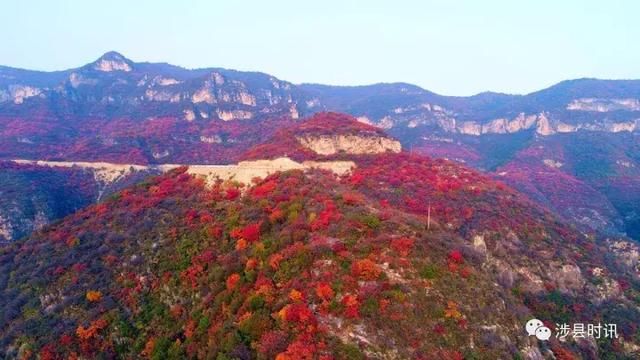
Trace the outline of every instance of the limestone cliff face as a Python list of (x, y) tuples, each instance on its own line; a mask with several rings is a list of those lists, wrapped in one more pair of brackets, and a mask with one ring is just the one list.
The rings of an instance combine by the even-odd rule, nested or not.
[(537, 133), (541, 135), (550, 135), (559, 131), (553, 127), (545, 113), (527, 115), (523, 113), (521, 113), (513, 119), (501, 118), (495, 119), (483, 124), (473, 121), (468, 121), (462, 122), (449, 131), (469, 135), (498, 134), (507, 134), (535, 128)]
[(14, 104), (22, 104), (25, 99), (42, 95), (42, 90), (38, 88), (29, 86), (21, 85), (9, 85), (9, 91)]
[(308, 135), (306, 136), (298, 136), (297, 139), (303, 146), (321, 155), (332, 155), (337, 153), (358, 154), (375, 154), (387, 152), (387, 151), (397, 153), (401, 152), (401, 145), (398, 141), (384, 137), (378, 136), (342, 135), (325, 135), (315, 136)]
[(633, 132), (640, 129), (640, 120), (634, 120), (623, 122), (595, 122), (572, 124), (568, 124), (550, 117), (549, 114), (543, 112), (539, 114), (527, 115), (523, 113), (512, 119), (507, 119), (501, 118), (492, 120), (487, 123), (483, 124), (473, 121), (467, 121), (458, 123), (453, 129), (449, 129), (442, 127), (446, 132), (456, 132), (461, 134), (477, 136), (487, 134), (504, 134), (515, 133), (526, 130), (535, 129), (536, 133), (543, 136), (547, 136), (559, 133), (567, 133), (581, 131), (622, 132)]
[[(622, 132), (634, 132), (640, 130), (640, 115), (635, 116), (630, 112), (640, 112), (640, 99), (632, 98), (578, 98), (569, 101), (564, 107), (559, 108), (553, 104), (547, 109), (536, 112), (521, 112), (514, 116), (483, 119), (476, 119), (470, 118), (469, 113), (461, 114), (454, 110), (427, 103), (385, 109), (386, 114), (373, 119), (365, 114), (358, 114), (360, 121), (385, 129), (400, 128), (400, 127), (415, 128), (419, 126), (435, 127), (443, 132), (477, 136), (488, 134), (509, 134), (532, 130), (542, 136), (548, 136), (560, 133), (568, 133), (582, 131), (607, 132), (611, 133)], [(572, 116), (571, 112), (575, 113), (580, 112), (592, 114), (579, 117), (580, 122), (574, 122), (577, 117)], [(608, 117), (603, 117), (597, 113), (615, 113)], [(619, 117), (617, 113), (626, 113)]]
[(601, 112), (606, 112), (623, 110), (630, 111), (640, 111), (640, 100), (632, 98), (579, 98), (581, 99), (576, 99), (567, 105), (567, 110), (578, 111)]

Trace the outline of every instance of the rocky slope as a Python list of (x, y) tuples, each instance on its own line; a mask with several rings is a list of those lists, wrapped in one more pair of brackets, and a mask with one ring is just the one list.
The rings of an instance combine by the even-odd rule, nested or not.
[(397, 153), (401, 151), (401, 144), (396, 140), (378, 137), (366, 137), (351, 135), (336, 135), (332, 136), (324, 135), (322, 136), (301, 136), (296, 138), (302, 145), (302, 146), (320, 155), (333, 155), (341, 153), (354, 154), (364, 154), (392, 152)]

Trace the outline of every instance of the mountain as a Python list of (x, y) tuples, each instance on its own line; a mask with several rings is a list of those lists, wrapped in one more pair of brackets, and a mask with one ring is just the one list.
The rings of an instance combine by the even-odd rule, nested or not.
[(385, 132), (378, 128), (358, 121), (352, 117), (341, 113), (322, 112), (290, 126), (279, 129), (264, 143), (255, 146), (241, 156), (245, 159), (270, 159), (285, 156), (298, 160), (307, 160), (329, 158), (347, 158), (351, 155), (383, 153), (388, 152), (399, 153), (403, 147), (400, 142), (388, 136)]
[[(96, 160), (155, 163), (195, 161), (213, 163), (229, 160), (227, 148), (237, 146), (238, 136), (265, 119), (288, 118), (295, 119), (325, 110), (348, 113), (388, 130), (405, 142), (420, 144), (421, 137), (435, 133), (453, 135), (510, 134), (533, 131), (542, 136), (581, 131), (620, 132), (636, 132), (640, 102), (640, 82), (585, 79), (562, 82), (550, 88), (522, 96), (493, 93), (484, 93), (469, 97), (442, 96), (409, 84), (400, 83), (350, 87), (342, 87), (307, 84), (295, 85), (266, 74), (213, 68), (190, 70), (162, 63), (136, 63), (115, 52), (109, 52), (93, 62), (78, 68), (47, 73), (0, 66), (0, 138), (4, 145), (0, 151), (0, 158)], [(190, 156), (192, 150), (209, 155)]]
[[(582, 233), (521, 194), (490, 176), (454, 162), (401, 151), (385, 145), (392, 138), (347, 116), (321, 114), (247, 151), (256, 155), (256, 149), (283, 149), (277, 144), (292, 134), (307, 151), (296, 154), (313, 166), (273, 172), (254, 180), (232, 181), (233, 177), (217, 180), (185, 165), (126, 189), (0, 249), (0, 354), (6, 358), (146, 358), (163, 359), (204, 358), (232, 359), (395, 358), (440, 359), (485, 358), (637, 358), (638, 290), (638, 246), (622, 239)], [(549, 327), (562, 322), (617, 323), (619, 339), (609, 341), (540, 341), (526, 335), (522, 326), (533, 316), (543, 320)], [(360, 151), (349, 148), (332, 153), (321, 152), (312, 142), (329, 138), (335, 146), (343, 136), (352, 136), (363, 142), (378, 140), (379, 146)], [(331, 161), (351, 161), (348, 172), (326, 171)]]
[[(575, 134), (566, 134), (550, 137), (537, 138), (496, 171), (501, 179), (518, 188), (525, 184), (530, 184), (538, 188), (540, 195), (546, 198), (545, 202), (566, 218), (591, 228), (624, 233), (636, 239), (640, 239), (640, 135), (626, 133), (620, 134), (580, 132)], [(523, 190), (533, 198), (534, 191)]]
[[(547, 89), (525, 95), (511, 95), (487, 92), (468, 97), (441, 96), (413, 85), (401, 83), (348, 87), (307, 84), (295, 85), (265, 74), (213, 68), (191, 70), (161, 63), (136, 63), (117, 53), (111, 52), (82, 67), (50, 73), (0, 67), (0, 136), (6, 145), (0, 154), (3, 158), (37, 156), (74, 158), (78, 160), (89, 160), (98, 154), (68, 149), (72, 146), (99, 148), (103, 154), (116, 158), (150, 162), (175, 162), (184, 155), (185, 147), (203, 148), (215, 153), (239, 140), (232, 136), (233, 126), (224, 124), (236, 119), (253, 125), (258, 120), (286, 117), (294, 119), (325, 110), (344, 112), (391, 131), (395, 135), (418, 142), (421, 136), (435, 133), (456, 135), (510, 134), (533, 131), (542, 136), (580, 131), (617, 132), (637, 132), (640, 107), (640, 81), (582, 79), (562, 82)], [(221, 155), (200, 160), (211, 162), (222, 161), (225, 157)], [(164, 142), (154, 141), (161, 136)]]
[[(640, 116), (640, 81), (584, 79), (564, 81), (549, 88), (525, 95), (515, 95), (487, 92), (467, 97), (443, 96), (406, 83), (377, 84), (365, 86), (331, 86), (315, 84), (293, 84), (263, 73), (234, 71), (220, 68), (187, 69), (163, 63), (135, 62), (116, 52), (109, 52), (90, 64), (69, 70), (46, 72), (0, 67), (0, 159), (83, 161), (103, 161), (122, 164), (229, 164), (259, 155), (248, 153), (254, 146), (285, 132), (302, 118), (324, 111), (344, 112), (386, 131), (411, 151), (458, 161), (495, 175), (586, 230), (592, 229), (639, 238), (640, 201), (625, 194), (639, 188), (637, 148)], [(612, 170), (612, 178), (604, 181), (595, 168)], [(570, 194), (574, 202), (566, 208), (563, 194)]]
[[(443, 96), (406, 83), (378, 84), (366, 86), (332, 86), (313, 84), (295, 85), (266, 74), (213, 68), (187, 69), (163, 63), (133, 62), (117, 52), (109, 52), (90, 64), (69, 70), (46, 72), (0, 67), (0, 159), (60, 160), (67, 161), (104, 161), (123, 164), (231, 164), (244, 158), (252, 147), (273, 137), (278, 130), (294, 126), (300, 119), (325, 110), (350, 113), (361, 121), (384, 129), (409, 150), (458, 161), (495, 174), (557, 212), (566, 219), (585, 227), (638, 237), (639, 203), (624, 194), (640, 186), (637, 170), (638, 122), (640, 118), (640, 81), (583, 79), (564, 81), (549, 88), (525, 95), (512, 95), (487, 92), (467, 97)], [(588, 158), (598, 158), (598, 168), (614, 169), (610, 187), (589, 171), (578, 170), (590, 165)], [(575, 185), (570, 209), (564, 207), (564, 195), (572, 189), (559, 189), (553, 182), (559, 177)], [(567, 164), (565, 156), (581, 160), (580, 164)], [(533, 153), (546, 153), (544, 158), (531, 158)], [(524, 179), (537, 178), (536, 184), (528, 184)], [(552, 170), (547, 164), (566, 164)]]

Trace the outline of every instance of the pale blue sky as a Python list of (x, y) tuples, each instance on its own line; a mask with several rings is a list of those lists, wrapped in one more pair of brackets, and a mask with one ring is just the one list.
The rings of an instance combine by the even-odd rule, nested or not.
[(54, 70), (74, 67), (92, 61), (106, 51), (116, 50), (135, 61), (163, 61), (186, 67), (219, 67), (266, 72), (288, 81), (349, 85), (402, 81), (413, 83), (430, 90), (447, 95), (468, 95), (487, 90), (514, 93), (524, 93), (540, 89), (565, 79), (583, 77), (616, 78), (640, 78), (640, 36), (640, 1), (544, 0), (531, 1), (487, 0), (360, 1), (336, 0), (310, 1), (245, 1), (75, 0), (4, 1), (0, 6), (0, 64), (42, 70)]

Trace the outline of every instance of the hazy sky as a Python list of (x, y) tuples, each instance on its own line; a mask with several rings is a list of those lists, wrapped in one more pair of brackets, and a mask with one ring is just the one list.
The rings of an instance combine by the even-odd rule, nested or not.
[(293, 0), (289, 1), (213, 0), (203, 1), (79, 0), (3, 1), (0, 7), (0, 64), (42, 70), (54, 70), (80, 66), (94, 60), (106, 51), (116, 50), (135, 61), (163, 61), (186, 67), (219, 67), (266, 72), (287, 81), (351, 85), (403, 81), (446, 95), (468, 95), (487, 90), (514, 93), (531, 92), (565, 79), (583, 77), (614, 78), (640, 78), (640, 21), (640, 1), (590, 0), (535, 0), (403, 1)]

